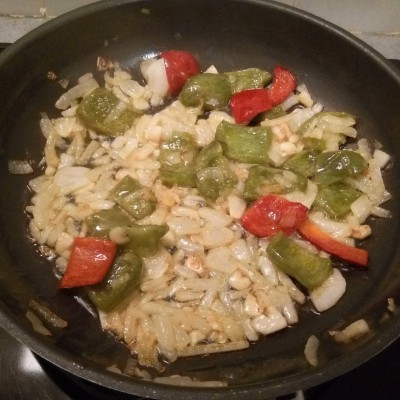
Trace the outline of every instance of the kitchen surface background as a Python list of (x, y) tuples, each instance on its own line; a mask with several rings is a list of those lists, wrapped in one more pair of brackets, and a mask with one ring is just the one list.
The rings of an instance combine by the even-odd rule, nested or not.
[[(400, 0), (281, 0), (277, 2), (290, 5), (309, 12), (325, 19), (349, 31), (372, 46), (387, 58), (400, 58)], [(10, 43), (15, 41), (20, 37), (36, 27), (50, 19), (79, 7), (95, 2), (91, 0), (0, 0), (0, 43)]]

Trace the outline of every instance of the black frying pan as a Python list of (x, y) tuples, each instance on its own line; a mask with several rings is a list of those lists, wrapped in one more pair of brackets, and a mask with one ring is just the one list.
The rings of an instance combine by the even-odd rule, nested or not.
[[(212, 398), (263, 399), (316, 385), (346, 372), (372, 357), (398, 337), (400, 332), (400, 315), (386, 311), (388, 296), (398, 300), (400, 280), (399, 224), (400, 120), (400, 75), (386, 60), (366, 45), (342, 30), (309, 14), (274, 2), (213, 0), (191, 1), (178, 0), (128, 1), (100, 2), (72, 12), (43, 25), (7, 49), (0, 57), (0, 135), (1, 139), (0, 180), (0, 324), (13, 336), (56, 365), (80, 377), (123, 392), (162, 399), (189, 398), (194, 399)], [(97, 55), (104, 55), (117, 60), (135, 72), (143, 57), (173, 48), (189, 50), (197, 56), (203, 68), (213, 64), (224, 71), (256, 66), (271, 70), (276, 63), (287, 66), (307, 85), (311, 93), (329, 109), (349, 111), (359, 117), (358, 131), (363, 137), (380, 142), (393, 157), (394, 166), (384, 174), (387, 187), (395, 198), (386, 204), (393, 214), (391, 221), (379, 220), (371, 222), (375, 234), (362, 245), (370, 251), (369, 270), (346, 269), (347, 292), (338, 305), (320, 316), (306, 310), (300, 312), (300, 324), (252, 345), (245, 351), (179, 360), (167, 368), (166, 374), (183, 374), (202, 379), (220, 379), (229, 381), (229, 387), (220, 389), (179, 388), (161, 385), (106, 371), (105, 367), (115, 364), (123, 368), (130, 356), (126, 348), (100, 329), (98, 319), (76, 301), (79, 292), (68, 293), (59, 291), (51, 262), (41, 257), (27, 236), (27, 221), (24, 210), (29, 194), (27, 188), (28, 177), (14, 176), (8, 173), (7, 162), (11, 159), (29, 159), (36, 167), (41, 159), (44, 141), (38, 127), (39, 113), (45, 111), (55, 117), (54, 103), (63, 89), (46, 77), (49, 70), (73, 82), (85, 72), (95, 70)], [(34, 331), (25, 316), (30, 299), (41, 301), (69, 323), (67, 328), (53, 329), (51, 337), (45, 337)], [(371, 335), (346, 346), (334, 344), (328, 330), (342, 327), (360, 318), (365, 318), (372, 328)], [(304, 345), (312, 333), (322, 340), (319, 354), (320, 364), (314, 368), (308, 365), (303, 355)]]

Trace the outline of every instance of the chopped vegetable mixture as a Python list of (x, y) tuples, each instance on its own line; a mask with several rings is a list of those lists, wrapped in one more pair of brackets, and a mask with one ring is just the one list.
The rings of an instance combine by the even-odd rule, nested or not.
[(295, 70), (277, 65), (270, 72), (259, 66), (235, 71), (218, 71), (214, 65), (202, 72), (198, 58), (186, 51), (170, 50), (140, 64), (146, 85), (115, 63), (105, 72), (104, 83), (99, 84), (90, 73), (81, 77), (76, 86), (66, 91), (55, 104), (61, 111), (60, 118), (50, 119), (44, 114), (40, 123), (46, 142), (44, 150), (45, 172), (29, 182), (33, 195), (26, 209), (30, 216), (30, 233), (45, 255), (53, 254), (62, 291), (81, 286), (83, 295), (98, 308), (103, 328), (114, 332), (137, 354), (140, 365), (163, 370), (163, 361), (171, 362), (180, 357), (242, 349), (260, 337), (299, 323), (298, 309), (308, 302), (318, 311), (324, 311), (338, 303), (346, 288), (345, 273), (341, 269), (344, 261), (351, 268), (368, 268), (368, 253), (359, 242), (371, 235), (368, 216), (390, 217), (382, 206), (390, 197), (383, 183), (382, 172), (391, 157), (357, 136), (356, 117), (342, 110), (325, 111), (320, 103), (314, 101), (305, 84), (297, 82)]

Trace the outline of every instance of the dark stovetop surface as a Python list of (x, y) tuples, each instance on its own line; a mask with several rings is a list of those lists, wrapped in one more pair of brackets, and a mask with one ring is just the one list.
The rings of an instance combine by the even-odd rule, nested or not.
[[(39, 357), (34, 355), (31, 351), (21, 344), (0, 328), (0, 399), (5, 400), (101, 400), (138, 400), (142, 398), (114, 392), (75, 377), (61, 370)], [(365, 400), (369, 399), (396, 400), (400, 399), (400, 386), (398, 382), (400, 375), (400, 339), (399, 339), (373, 359), (352, 371), (340, 377), (312, 389), (289, 396), (284, 396), (278, 400)]]

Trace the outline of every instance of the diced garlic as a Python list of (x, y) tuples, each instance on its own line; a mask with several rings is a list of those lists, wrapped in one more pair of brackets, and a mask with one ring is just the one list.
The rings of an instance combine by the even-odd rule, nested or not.
[(228, 203), (228, 211), (230, 216), (237, 219), (240, 219), (244, 213), (246, 209), (247, 205), (245, 201), (241, 198), (235, 195), (230, 195), (227, 197)]
[(356, 239), (363, 239), (369, 236), (370, 236), (372, 231), (370, 226), (368, 225), (360, 225), (353, 227), (351, 236)]
[(236, 270), (228, 279), (228, 281), (230, 285), (233, 289), (239, 290), (243, 290), (249, 287), (251, 283), (250, 279), (247, 277), (242, 275), (240, 271)]
[(244, 312), (251, 317), (255, 317), (261, 314), (262, 310), (257, 301), (256, 297), (250, 293), (246, 296), (244, 304)]
[(205, 227), (202, 228), (200, 233), (201, 237), (201, 241), (205, 248), (212, 248), (229, 245), (234, 239), (234, 233), (231, 229), (223, 227), (216, 227), (210, 223), (207, 223)]
[(202, 218), (212, 225), (216, 227), (225, 227), (229, 225), (232, 221), (232, 218), (225, 213), (221, 211), (213, 209), (209, 207), (201, 207), (198, 212), (201, 218)]
[(283, 315), (278, 311), (276, 307), (270, 306), (267, 310), (267, 315), (262, 314), (258, 316), (253, 319), (251, 324), (254, 329), (262, 334), (267, 335), (283, 329), (287, 326), (287, 322)]

